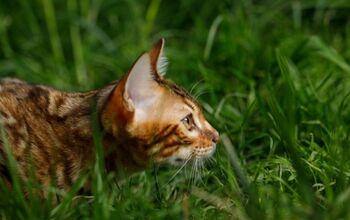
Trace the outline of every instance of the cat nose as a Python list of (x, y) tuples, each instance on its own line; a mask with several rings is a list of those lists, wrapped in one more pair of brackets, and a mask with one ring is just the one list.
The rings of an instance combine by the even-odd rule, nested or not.
[(214, 142), (216, 144), (219, 140), (219, 134), (215, 129), (213, 132), (212, 138), (212, 142)]

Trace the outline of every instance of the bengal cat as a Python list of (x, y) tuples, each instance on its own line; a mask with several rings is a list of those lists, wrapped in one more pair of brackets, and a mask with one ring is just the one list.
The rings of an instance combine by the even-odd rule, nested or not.
[[(95, 148), (93, 142), (92, 113), (97, 112), (99, 125), (102, 129), (106, 171), (122, 171), (130, 174), (145, 169), (150, 162), (161, 163), (165, 162), (176, 165), (182, 165), (187, 161), (201, 160), (212, 155), (219, 137), (217, 131), (207, 122), (199, 105), (186, 91), (173, 83), (164, 79), (165, 67), (165, 60), (163, 54), (164, 40), (160, 39), (150, 51), (142, 54), (119, 82), (114, 82), (101, 89), (84, 93), (69, 93), (56, 90), (52, 88), (40, 85), (34, 85), (15, 79), (1, 79), (0, 84), (0, 106), (1, 122), (0, 127), (5, 131), (8, 144), (17, 163), (19, 176), (23, 179), (27, 179), (30, 167), (34, 166), (35, 178), (44, 186), (49, 186), (55, 178), (57, 186), (63, 189), (69, 189), (83, 171), (90, 168), (95, 158)], [(5, 165), (4, 140), (0, 144), (0, 177), (11, 184), (11, 179)]]

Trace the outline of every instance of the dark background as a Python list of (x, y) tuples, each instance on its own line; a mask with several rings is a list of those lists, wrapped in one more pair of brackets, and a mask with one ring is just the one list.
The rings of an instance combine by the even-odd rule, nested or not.
[[(60, 219), (203, 219), (350, 219), (348, 204), (350, 200), (349, 178), (350, 174), (349, 131), (350, 111), (348, 103), (350, 91), (350, 1), (331, 0), (307, 1), (295, 0), (229, 1), (221, 0), (211, 1), (189, 0), (184, 1), (79, 0), (1, 0), (0, 5), (0, 77), (15, 77), (35, 83), (44, 84), (66, 91), (85, 91), (100, 87), (125, 73), (138, 56), (161, 37), (166, 39), (165, 52), (170, 62), (167, 77), (188, 89), (202, 104), (209, 121), (220, 131), (222, 138), (213, 160), (203, 168), (188, 167), (175, 178), (171, 178), (177, 169), (172, 168), (161, 168), (156, 172), (152, 169), (130, 178), (120, 185), (96, 169), (92, 175), (102, 180), (94, 182), (96, 189), (92, 197), (76, 197), (74, 192), (61, 197), (57, 206), (34, 197), (30, 201), (21, 199), (20, 193), (4, 191), (0, 197), (0, 216), (6, 219), (46, 219), (50, 217)], [(193, 176), (200, 176), (195, 182)]]

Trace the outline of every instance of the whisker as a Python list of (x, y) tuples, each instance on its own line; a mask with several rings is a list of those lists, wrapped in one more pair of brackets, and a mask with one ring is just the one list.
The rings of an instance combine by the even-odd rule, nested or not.
[(191, 179), (190, 180), (191, 186), (195, 186), (198, 180), (199, 174), (199, 160), (197, 159), (195, 159), (193, 164), (192, 165)]
[(170, 183), (180, 172), (187, 164), (190, 160), (191, 159), (191, 155), (189, 156), (188, 157), (184, 163), (173, 175), (167, 183), (166, 185)]
[(205, 80), (203, 79), (200, 80), (193, 85), (189, 92), (191, 94), (192, 94), (193, 90), (198, 86)]
[[(203, 165), (205, 168), (206, 166), (207, 168), (207, 164), (210, 168), (212, 164), (213, 165), (217, 162), (215, 160), (210, 157), (207, 158), (206, 157), (204, 163), (203, 161)], [(205, 163), (206, 165), (204, 166)]]
[(203, 165), (204, 161), (202, 160), (198, 160), (197, 165), (197, 172), (196, 181), (198, 181), (202, 183), (203, 184), (204, 184), (201, 173), (202, 173), (203, 169)]
[(192, 185), (195, 185), (198, 179), (198, 159), (197, 159), (195, 164), (195, 168), (194, 179), (193, 178), (194, 184)]
[(195, 164), (197, 160), (198, 159), (195, 159), (192, 164), (190, 174), (189, 183), (188, 188), (191, 189), (192, 187), (193, 184), (194, 186), (194, 182), (193, 179), (194, 181), (195, 169)]
[(194, 95), (194, 97), (196, 100), (201, 96), (205, 94), (209, 93), (209, 91), (204, 91), (206, 90), (202, 91), (201, 91)]
[(215, 158), (213, 157), (208, 157), (207, 159), (208, 163), (213, 164), (217, 164), (217, 162)]

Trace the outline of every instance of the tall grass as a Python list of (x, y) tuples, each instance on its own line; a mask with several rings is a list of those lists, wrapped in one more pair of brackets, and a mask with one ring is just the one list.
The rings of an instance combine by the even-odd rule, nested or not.
[[(24, 200), (21, 188), (23, 184), (16, 179), (15, 162), (9, 159), (9, 169), (18, 183), (11, 192), (1, 182), (0, 209), (0, 218), (7, 219), (227, 219), (350, 219), (349, 203), (350, 199), (349, 97), (350, 91), (350, 5), (347, 0), (293, 1), (276, 0), (252, 1), (181, 1), (155, 0), (145, 1), (109, 0), (77, 1), (30, 0), (24, 1), (0, 1), (0, 76), (13, 76), (35, 83), (45, 84), (67, 91), (85, 91), (98, 88), (110, 81), (117, 79), (126, 71), (141, 52), (149, 48), (160, 37), (166, 38), (166, 53), (171, 61), (167, 77), (191, 90), (202, 104), (208, 119), (221, 132), (221, 140), (213, 161), (201, 170), (201, 178), (191, 185), (191, 167), (187, 167), (173, 179), (176, 169), (156, 166), (127, 179), (121, 183), (116, 183), (112, 174), (105, 174), (101, 163), (102, 151), (98, 151), (96, 165), (76, 183), (70, 192), (63, 193), (53, 188), (49, 201), (42, 201), (34, 194)], [(77, 196), (77, 192), (88, 178), (92, 179), (93, 191), (92, 196)], [(99, 135), (95, 134), (96, 147), (99, 148)]]

